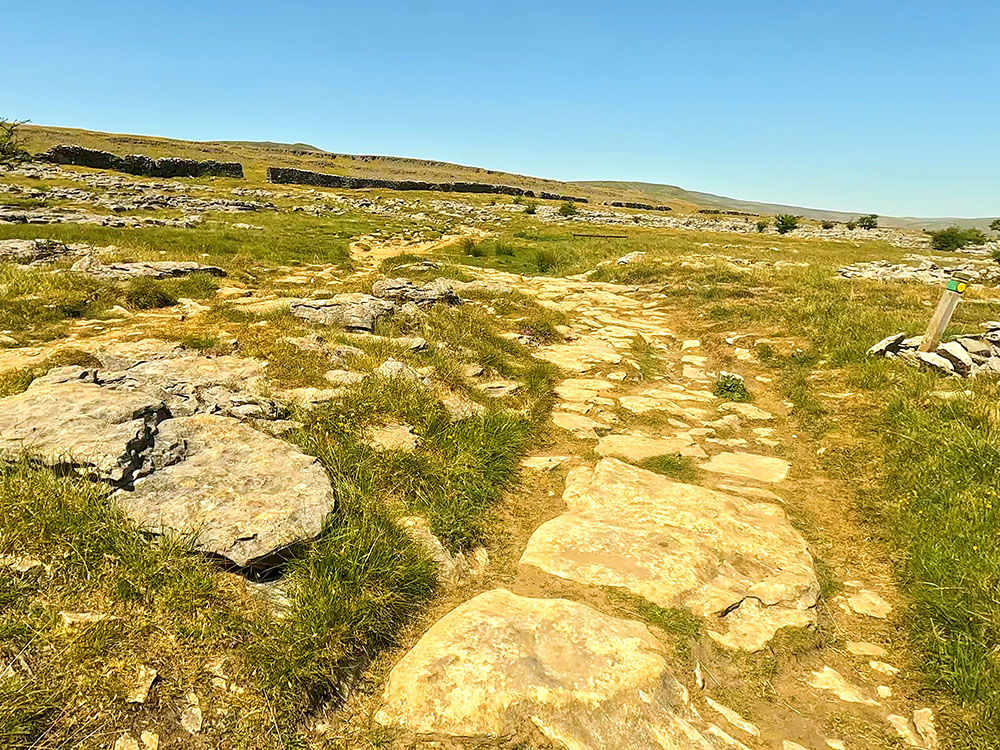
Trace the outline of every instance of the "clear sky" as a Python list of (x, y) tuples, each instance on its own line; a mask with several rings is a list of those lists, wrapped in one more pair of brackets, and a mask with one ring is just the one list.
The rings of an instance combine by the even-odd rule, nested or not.
[(45, 124), (193, 139), (301, 141), (334, 151), (431, 158), (559, 179), (613, 179), (659, 182), (747, 199), (894, 215), (1000, 216), (1000, 4), (994, 0), (835, 2), (562, 2), (483, 1), (230, 2), (38, 0), (7, 3), (0, 18), (0, 114)]

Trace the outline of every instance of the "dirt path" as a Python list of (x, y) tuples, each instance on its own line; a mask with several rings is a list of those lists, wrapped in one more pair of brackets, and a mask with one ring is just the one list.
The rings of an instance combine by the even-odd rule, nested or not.
[[(816, 474), (780, 403), (755, 376), (745, 339), (728, 345), (728, 368), (743, 370), (754, 403), (724, 401), (711, 393), (719, 377), (718, 355), (671, 330), (676, 319), (654, 295), (640, 297), (627, 287), (576, 280), (518, 276), (486, 270), (483, 277), (513, 285), (572, 318), (567, 341), (541, 349), (537, 356), (558, 365), (567, 375), (558, 386), (552, 428), (559, 448), (525, 459), (525, 494), (535, 500), (530, 527), (514, 533), (513, 570), (438, 618), (390, 671), (375, 720), (398, 731), (406, 746), (425, 741), (527, 743), (577, 748), (833, 748), (936, 747), (932, 711), (914, 702), (915, 686), (905, 678), (905, 653), (890, 621), (894, 593), (884, 567), (869, 562), (878, 550), (856, 535), (835, 484)], [(837, 560), (856, 577), (841, 581), (824, 566), (813, 565), (817, 547), (824, 558)], [(545, 495), (562, 488), (562, 503)]]
[(469, 227), (462, 227), (460, 233), (447, 235), (431, 240), (416, 240), (399, 237), (380, 238), (373, 236), (361, 237), (350, 243), (350, 257), (364, 267), (377, 268), (385, 260), (401, 254), (425, 255), (439, 249), (453, 245), (466, 238), (481, 239), (487, 235), (484, 231)]

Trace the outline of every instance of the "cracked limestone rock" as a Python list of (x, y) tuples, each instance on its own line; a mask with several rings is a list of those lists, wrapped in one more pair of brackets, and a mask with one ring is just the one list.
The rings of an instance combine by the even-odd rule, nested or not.
[(419, 735), (442, 735), (465, 738), (503, 738), (536, 728), (555, 745), (582, 750), (615, 750), (692, 748), (715, 750), (718, 746), (708, 739), (708, 727), (691, 704), (687, 690), (668, 672), (667, 652), (642, 623), (606, 616), (584, 605), (561, 599), (529, 599), (499, 588), (476, 596), (438, 621), (394, 667), (386, 684), (383, 707), (375, 717), (380, 723)]
[(710, 636), (725, 647), (752, 650), (762, 649), (781, 627), (804, 627), (815, 623), (819, 586), (805, 540), (792, 528), (780, 507), (679, 482), (608, 457), (593, 467), (577, 467), (568, 474), (563, 498), (569, 510), (538, 528), (530, 538), (520, 561), (552, 575), (590, 585), (620, 587), (664, 607), (684, 607), (696, 615), (710, 619)]
[(166, 415), (161, 399), (141, 392), (113, 391), (75, 378), (78, 368), (60, 368), (48, 376), (36, 379), (24, 392), (0, 399), (0, 455), (13, 459), (26, 451), (49, 466), (70, 468), (84, 475), (118, 484), (128, 484), (142, 465), (142, 454), (151, 443), (156, 424)]
[(419, 307), (440, 303), (451, 305), (458, 305), (461, 301), (447, 279), (438, 278), (424, 285), (418, 285), (406, 278), (376, 280), (373, 286), (372, 293), (375, 297), (386, 299), (401, 305), (411, 302)]
[(277, 555), (292, 545), (316, 538), (335, 503), (328, 477), (315, 458), (306, 455), (287, 442), (269, 437), (231, 418), (205, 414), (168, 420), (160, 424), (149, 460), (153, 473), (136, 482), (133, 491), (119, 491), (112, 498), (134, 521), (154, 533), (194, 534), (197, 551), (226, 558), (242, 568), (266, 565)]
[(288, 309), (295, 316), (314, 323), (338, 327), (351, 331), (372, 332), (378, 320), (389, 317), (397, 311), (396, 303), (375, 296), (358, 293), (344, 293), (325, 299), (302, 299), (293, 301)]

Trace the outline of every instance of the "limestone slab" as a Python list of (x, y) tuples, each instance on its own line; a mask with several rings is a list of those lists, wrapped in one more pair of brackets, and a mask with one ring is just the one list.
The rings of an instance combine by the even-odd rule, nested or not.
[(381, 724), (423, 735), (481, 739), (506, 737), (536, 728), (556, 746), (585, 750), (631, 750), (641, 748), (712, 750), (717, 746), (706, 738), (707, 726), (692, 707), (686, 689), (668, 673), (666, 650), (641, 623), (606, 616), (584, 605), (561, 599), (530, 599), (499, 588), (482, 594), (463, 604), (438, 621), (390, 672), (384, 694), (384, 705), (375, 717)]
[(705, 470), (764, 482), (773, 483), (779, 482), (785, 479), (790, 468), (789, 462), (779, 458), (762, 456), (755, 454), (740, 452), (724, 452), (715, 456), (701, 467)]
[(200, 551), (227, 558), (240, 567), (259, 565), (288, 546), (317, 537), (335, 502), (327, 475), (315, 459), (286, 442), (265, 435), (231, 418), (203, 414), (168, 420), (159, 425), (155, 445), (148, 458), (155, 472), (135, 482), (134, 491), (117, 491), (112, 498), (134, 521), (155, 534), (174, 533), (194, 537), (194, 548)]
[(703, 449), (691, 438), (673, 437), (656, 438), (647, 436), (624, 434), (615, 434), (601, 437), (595, 451), (602, 456), (616, 456), (629, 461), (639, 461), (657, 456), (672, 455), (700, 458), (708, 457)]
[(58, 378), (38, 378), (22, 393), (0, 399), (0, 455), (13, 459), (26, 451), (49, 466), (68, 466), (88, 476), (126, 484), (143, 463), (141, 455), (151, 442), (156, 423), (166, 415), (161, 399), (144, 393), (108, 390), (95, 384), (74, 379), (60, 382)]
[(724, 494), (699, 486), (682, 483), (608, 457), (594, 467), (580, 466), (568, 473), (564, 498), (568, 512), (542, 525), (532, 534), (520, 561), (552, 575), (590, 585), (622, 587), (663, 607), (684, 607), (700, 617), (711, 618), (713, 637), (726, 647), (759, 650), (781, 627), (813, 624), (819, 588), (806, 543), (778, 506)]

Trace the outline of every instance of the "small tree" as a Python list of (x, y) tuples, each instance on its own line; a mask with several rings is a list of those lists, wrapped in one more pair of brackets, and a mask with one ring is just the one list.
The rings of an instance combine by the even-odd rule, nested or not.
[(987, 239), (986, 235), (980, 230), (973, 228), (964, 229), (954, 225), (944, 229), (927, 232), (931, 237), (932, 246), (935, 250), (943, 252), (955, 252), (968, 245), (977, 245), (985, 243)]
[(867, 230), (876, 229), (878, 225), (879, 216), (874, 214), (859, 217), (856, 221), (856, 226)]
[(768, 219), (761, 219), (756, 222), (756, 231), (759, 233), (763, 233), (768, 227), (770, 223)]
[(566, 201), (558, 208), (558, 214), (564, 217), (577, 216), (578, 210), (575, 204), (571, 201)]
[(857, 222), (853, 219), (846, 222), (845, 226), (846, 226), (848, 230), (853, 231), (857, 226)]
[(989, 229), (994, 232), (1000, 233), (1000, 217), (992, 221), (989, 226)]
[(528, 200), (524, 205), (523, 213), (530, 215), (535, 215), (537, 207), (537, 202), (532, 200)]
[(798, 226), (798, 221), (800, 217), (789, 214), (783, 214), (776, 217), (776, 229), (781, 234), (785, 234), (795, 230)]
[(23, 148), (19, 128), (26, 121), (6, 120), (0, 117), (0, 166), (10, 167), (27, 160), (31, 157)]
[(832, 230), (835, 226), (835, 222), (829, 220), (825, 220), (821, 222), (821, 227), (825, 230)]

